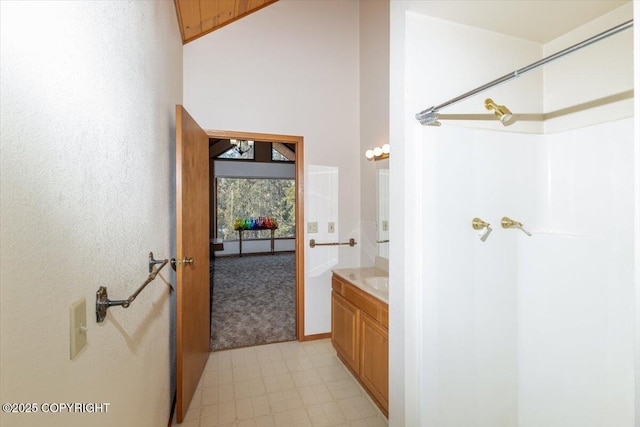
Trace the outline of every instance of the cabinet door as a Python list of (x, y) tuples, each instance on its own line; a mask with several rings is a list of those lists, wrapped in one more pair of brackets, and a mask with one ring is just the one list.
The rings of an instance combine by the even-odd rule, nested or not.
[(361, 341), (362, 345), (360, 355), (360, 376), (361, 380), (373, 396), (383, 408), (386, 413), (388, 410), (388, 391), (389, 387), (388, 368), (388, 332), (383, 328), (373, 319), (366, 314), (362, 314), (361, 319)]
[(332, 292), (332, 343), (335, 348), (346, 364), (357, 374), (359, 371), (359, 331), (360, 311), (346, 300), (334, 292)]

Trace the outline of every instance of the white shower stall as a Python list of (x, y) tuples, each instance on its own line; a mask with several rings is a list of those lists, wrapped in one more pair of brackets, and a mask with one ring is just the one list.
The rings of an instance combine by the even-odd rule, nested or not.
[[(543, 44), (428, 16), (405, 3), (404, 7), (392, 6), (392, 15), (403, 20), (392, 31), (392, 94), (400, 88), (404, 98), (392, 100), (392, 137), (400, 135), (404, 142), (394, 144), (389, 187), (405, 189), (391, 198), (391, 221), (404, 229), (391, 231), (391, 360), (402, 360), (401, 367), (391, 367), (391, 386), (404, 391), (391, 406), (391, 424), (448, 427), (634, 427), (636, 420), (636, 343), (637, 339), (634, 218), (635, 200), (633, 28), (612, 36), (533, 72), (468, 99), (441, 112), (451, 116), (438, 127), (422, 126), (412, 116), (429, 106), (442, 102), (633, 18), (633, 3), (627, 4)], [(483, 102), (486, 97), (506, 106), (523, 120), (504, 128), (498, 120), (470, 120), (466, 115), (487, 114)], [(483, 242), (471, 223), (476, 216), (491, 224), (492, 231)], [(519, 221), (531, 235), (518, 228), (501, 228), (503, 216)], [(394, 318), (404, 332), (402, 341), (394, 334)], [(403, 114), (394, 124), (394, 111)], [(395, 208), (402, 197), (404, 210)]]

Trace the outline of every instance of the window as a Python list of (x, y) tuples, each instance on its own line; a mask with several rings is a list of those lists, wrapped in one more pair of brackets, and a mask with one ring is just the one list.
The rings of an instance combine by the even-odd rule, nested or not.
[(290, 161), (290, 160), (273, 147), (272, 149), (272, 160), (275, 161)]
[[(275, 231), (275, 237), (295, 237), (295, 179), (268, 178), (264, 179), (246, 178), (216, 178), (217, 204), (217, 237), (225, 240), (238, 239), (238, 234), (234, 227), (234, 223), (237, 218), (268, 216), (274, 218), (278, 223), (278, 227)], [(243, 231), (243, 238), (270, 238), (270, 230)]]
[(247, 160), (255, 158), (254, 141), (244, 140), (239, 140), (231, 139), (230, 142), (233, 147), (216, 157), (223, 159), (243, 159)]
[(281, 162), (295, 162), (295, 152), (293, 147), (284, 143), (274, 142), (271, 145), (271, 160)]

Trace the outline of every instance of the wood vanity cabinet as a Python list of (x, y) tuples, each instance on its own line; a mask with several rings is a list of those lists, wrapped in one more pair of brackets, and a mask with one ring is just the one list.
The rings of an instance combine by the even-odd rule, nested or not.
[(358, 371), (359, 367), (360, 354), (359, 335), (360, 311), (356, 307), (334, 292), (332, 299), (332, 342), (338, 353), (346, 365), (353, 371)]
[(339, 357), (367, 391), (384, 413), (388, 417), (388, 305), (334, 274), (332, 278), (332, 343)]

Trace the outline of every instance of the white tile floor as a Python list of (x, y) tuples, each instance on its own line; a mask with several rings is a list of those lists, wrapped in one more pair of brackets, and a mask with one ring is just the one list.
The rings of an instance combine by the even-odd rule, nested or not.
[(208, 362), (182, 426), (187, 427), (208, 427), (213, 426), (232, 427), (290, 427), (323, 426), (383, 427), (388, 425), (387, 420), (370, 398), (337, 357), (329, 339), (305, 342), (287, 342), (211, 353)]

